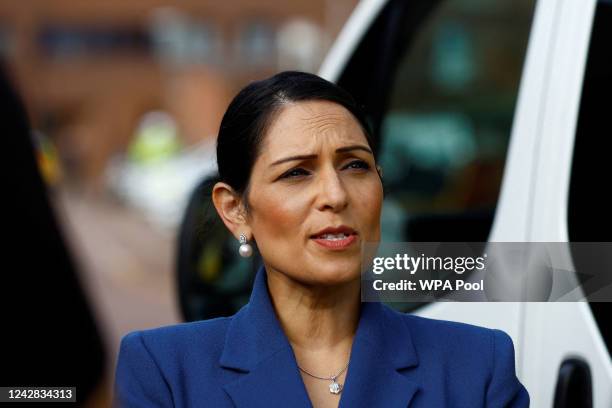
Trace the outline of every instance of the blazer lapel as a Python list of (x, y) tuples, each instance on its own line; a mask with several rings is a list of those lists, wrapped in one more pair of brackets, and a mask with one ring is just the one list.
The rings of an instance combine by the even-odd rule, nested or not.
[[(229, 372), (224, 385), (224, 389), (237, 407), (312, 407), (300, 374), (292, 348), (278, 321), (268, 292), (265, 269), (262, 265), (258, 270), (249, 303), (233, 317), (227, 331), (224, 348), (219, 363)], [(408, 407), (419, 388), (415, 367), (419, 364), (407, 324), (402, 315), (379, 303), (362, 303), (359, 323), (352, 347), (349, 367), (340, 400), (340, 408), (360, 406), (377, 407)]]
[(224, 388), (230, 396), (236, 407), (312, 407), (299, 372), (295, 370), (294, 357), (292, 351), (281, 349), (271, 357), (263, 361), (238, 380), (227, 384)]
[(278, 321), (268, 293), (265, 270), (262, 265), (257, 273), (249, 303), (233, 317), (226, 335), (225, 345), (220, 360), (221, 366), (232, 371), (241, 373), (225, 384), (224, 389), (237, 407), (312, 407), (300, 375), (292, 348)]
[(417, 355), (413, 345), (408, 327), (403, 316), (380, 303), (363, 303), (359, 325), (353, 343), (350, 362), (345, 383), (340, 402), (340, 408), (360, 406), (375, 407), (408, 407), (419, 388), (416, 367), (418, 363)]

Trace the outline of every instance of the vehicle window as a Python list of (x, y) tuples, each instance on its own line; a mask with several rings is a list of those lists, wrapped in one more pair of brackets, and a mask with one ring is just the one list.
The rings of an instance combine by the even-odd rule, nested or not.
[(379, 149), (378, 160), (384, 171), (385, 201), (382, 220), (382, 241), (487, 241), (499, 193), (535, 0), (457, 0), (439, 1), (423, 0), (419, 1), (390, 1), (361, 43), (339, 82), (365, 106), (374, 129)]
[[(609, 155), (612, 150), (612, 142), (608, 134), (610, 127), (608, 99), (612, 91), (612, 61), (609, 56), (609, 39), (612, 34), (612, 3), (608, 1), (600, 1), (597, 6), (592, 29), (576, 130), (568, 202), (568, 233), (570, 242), (612, 242), (612, 221), (610, 195), (593, 187), (600, 184), (594, 180), (606, 180), (611, 174), (609, 162)], [(572, 255), (576, 271), (587, 270), (587, 266), (592, 268), (595, 261), (597, 267), (605, 268), (611, 274), (610, 254), (599, 252), (610, 246), (598, 248), (594, 245), (587, 255), (585, 251), (573, 251)], [(612, 356), (612, 325), (604, 323), (604, 316), (610, 316), (612, 303), (598, 302), (591, 302), (590, 306), (609, 350)]]

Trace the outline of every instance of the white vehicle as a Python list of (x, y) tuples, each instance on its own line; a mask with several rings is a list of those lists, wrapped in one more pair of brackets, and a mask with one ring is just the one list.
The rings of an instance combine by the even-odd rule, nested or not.
[[(503, 0), (493, 1), (461, 0), (429, 1), (364, 0), (359, 3), (321, 67), (320, 75), (343, 86), (365, 105), (380, 140), (380, 162), (390, 183), (383, 213), (383, 241), (451, 241), (540, 242), (612, 241), (609, 195), (598, 193), (609, 182), (606, 156), (610, 153), (612, 120), (605, 113), (612, 90), (612, 2), (591, 0)], [(612, 407), (612, 319), (607, 323), (604, 312), (612, 312), (611, 303), (566, 302), (552, 303), (527, 302), (469, 303), (437, 302), (414, 309), (412, 313), (443, 319), (461, 321), (505, 330), (515, 341), (517, 374), (530, 393), (532, 407)]]

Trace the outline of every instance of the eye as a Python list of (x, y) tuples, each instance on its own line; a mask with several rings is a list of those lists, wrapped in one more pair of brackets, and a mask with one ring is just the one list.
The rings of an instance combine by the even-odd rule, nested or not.
[(280, 178), (295, 178), (300, 175), (308, 174), (305, 169), (299, 168), (295, 168), (293, 169), (292, 169), (283, 174)]
[[(370, 165), (366, 162), (362, 160), (355, 160), (348, 164), (347, 167), (355, 168), (368, 169), (370, 168)], [(357, 165), (356, 166), (358, 167), (351, 167), (353, 166)]]

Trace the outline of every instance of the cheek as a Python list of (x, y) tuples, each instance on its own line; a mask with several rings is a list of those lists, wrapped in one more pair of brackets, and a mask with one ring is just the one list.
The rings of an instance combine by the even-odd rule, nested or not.
[(300, 228), (303, 224), (304, 204), (294, 198), (279, 196), (278, 192), (272, 193), (273, 192), (260, 194), (260, 199), (253, 203), (256, 213), (253, 220), (253, 231), (255, 236), (260, 238), (264, 241), (286, 241), (292, 238), (297, 238)]
[(354, 201), (357, 209), (359, 218), (362, 220), (364, 229), (368, 234), (367, 238), (374, 240), (380, 240), (380, 219), (382, 207), (383, 197), (382, 185), (377, 181), (373, 181), (372, 183), (363, 183), (359, 188), (355, 190), (356, 193)]

